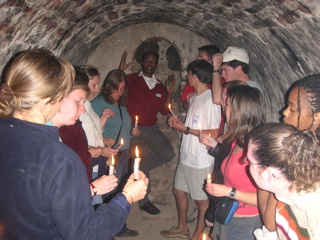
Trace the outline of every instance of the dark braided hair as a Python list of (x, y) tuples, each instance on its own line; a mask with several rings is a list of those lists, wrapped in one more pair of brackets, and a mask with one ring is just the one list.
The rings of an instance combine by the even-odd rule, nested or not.
[(320, 111), (320, 74), (314, 74), (297, 81), (293, 84), (293, 87), (298, 87), (298, 110), (299, 114), (298, 117), (298, 129), (300, 125), (300, 116), (301, 110), (300, 97), (300, 92), (302, 87), (306, 92), (306, 96), (307, 100), (310, 104), (310, 108), (312, 116), (316, 113)]

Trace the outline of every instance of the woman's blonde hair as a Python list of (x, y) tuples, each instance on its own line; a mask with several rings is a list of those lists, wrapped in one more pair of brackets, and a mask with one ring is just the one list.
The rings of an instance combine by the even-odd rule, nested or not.
[(72, 89), (75, 73), (73, 66), (65, 60), (55, 57), (50, 51), (41, 49), (24, 51), (16, 55), (9, 63), (5, 74), (4, 81), (11, 89), (11, 91), (0, 89), (3, 93), (10, 96), (10, 100), (0, 98), (0, 117), (3, 118), (10, 116), (13, 111), (25, 112), (31, 110), (40, 100), (49, 99), (48, 103), (58, 101), (67, 95)]

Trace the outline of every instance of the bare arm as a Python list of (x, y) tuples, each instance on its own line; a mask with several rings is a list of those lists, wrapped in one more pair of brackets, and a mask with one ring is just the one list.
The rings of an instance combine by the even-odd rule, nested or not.
[[(216, 72), (214, 72), (212, 78), (212, 95), (213, 103), (219, 105), (221, 105), (221, 101), (222, 85), (221, 80), (222, 78), (220, 73)], [(221, 65), (223, 60), (223, 56), (220, 54), (215, 54), (212, 56), (213, 68), (215, 70), (221, 70)]]
[[(181, 132), (185, 132), (187, 129), (187, 128), (184, 124), (184, 123), (179, 120), (176, 116), (175, 116), (168, 118), (168, 125), (176, 130)], [(214, 138), (218, 137), (219, 129), (209, 129), (207, 130), (201, 130), (201, 132), (207, 135), (209, 135), (209, 134)], [(200, 131), (197, 129), (190, 129), (188, 133), (198, 137), (200, 136)]]
[(277, 201), (273, 193), (259, 189), (258, 190), (258, 205), (261, 217), (264, 224), (266, 228), (270, 231), (276, 231), (275, 213)]
[[(230, 191), (231, 193), (232, 188), (221, 184), (209, 183), (210, 184), (206, 184), (205, 188), (208, 193), (214, 196), (218, 197), (229, 196)], [(253, 193), (245, 192), (238, 190), (237, 189), (235, 199), (244, 203), (247, 204), (254, 206), (257, 206), (257, 193)]]

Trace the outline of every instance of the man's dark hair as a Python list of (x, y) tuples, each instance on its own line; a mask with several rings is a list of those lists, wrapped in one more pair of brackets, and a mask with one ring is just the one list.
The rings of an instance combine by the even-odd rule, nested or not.
[(220, 53), (220, 51), (218, 47), (213, 45), (205, 45), (203, 46), (198, 48), (198, 52), (205, 52), (209, 60), (210, 59), (211, 61), (212, 55), (219, 53)]
[(187, 70), (189, 74), (189, 70), (190, 71), (197, 76), (200, 82), (208, 84), (211, 83), (212, 79), (212, 76), (213, 68), (211, 64), (204, 60), (195, 60), (188, 64)]
[(242, 68), (242, 71), (246, 74), (248, 75), (249, 73), (249, 65), (246, 63), (236, 60), (234, 60), (227, 62), (223, 62), (222, 65), (227, 65), (233, 68), (234, 69), (239, 66), (243, 67)]
[(149, 55), (154, 55), (156, 58), (156, 62), (158, 65), (159, 55), (157, 53), (149, 51), (149, 52), (144, 53), (142, 56), (142, 61), (144, 61), (147, 57)]

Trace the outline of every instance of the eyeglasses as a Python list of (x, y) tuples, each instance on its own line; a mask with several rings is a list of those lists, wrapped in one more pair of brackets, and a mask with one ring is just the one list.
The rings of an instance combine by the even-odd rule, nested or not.
[(243, 158), (242, 163), (245, 165), (261, 165), (258, 163), (253, 163), (249, 161), (247, 156)]

